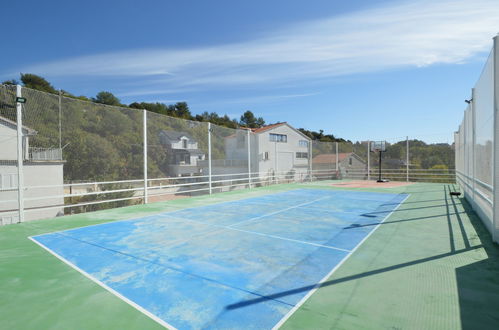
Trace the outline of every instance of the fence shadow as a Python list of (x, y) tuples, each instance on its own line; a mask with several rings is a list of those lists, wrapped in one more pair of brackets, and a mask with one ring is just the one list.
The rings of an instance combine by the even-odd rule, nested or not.
[[(309, 291), (316, 288), (326, 287), (383, 273), (464, 253), (484, 249), (489, 258), (455, 269), (462, 329), (499, 329), (499, 316), (497, 312), (499, 304), (499, 246), (493, 243), (490, 235), (468, 203), (462, 198), (448, 196), (449, 191), (455, 190), (448, 186), (443, 190), (445, 204), (449, 235), (450, 251), (440, 254), (390, 266), (343, 277), (327, 281), (320, 284), (309, 285), (295, 288), (277, 293), (239, 302), (225, 306), (228, 311), (272, 300), (278, 300), (287, 296)], [(467, 214), (476, 233), (466, 232), (465, 220), (461, 217), (463, 213)], [(465, 247), (461, 249), (456, 249), (456, 243), (459, 241), (463, 242)], [(426, 219), (425, 217), (410, 219), (405, 219), (398, 222)], [(456, 236), (453, 229), (460, 233)], [(461, 206), (465, 212), (460, 211)]]
[(493, 243), (491, 235), (469, 204), (464, 198), (456, 198), (455, 202), (460, 204), (466, 211), (470, 217), (470, 221), (487, 255), (486, 259), (457, 268), (455, 270), (459, 299), (459, 303), (461, 323), (462, 329), (499, 329), (499, 245)]

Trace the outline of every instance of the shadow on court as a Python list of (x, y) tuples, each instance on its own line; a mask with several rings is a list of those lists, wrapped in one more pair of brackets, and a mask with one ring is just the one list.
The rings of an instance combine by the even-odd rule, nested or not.
[(499, 329), (499, 246), (493, 242), (490, 234), (476, 214), (472, 209), (470, 204), (463, 198), (458, 198), (452, 197), (451, 200), (453, 209), (460, 204), (469, 216), (473, 227), (482, 244), (488, 258), (465, 266), (459, 267), (455, 269), (459, 298), (460, 316), (462, 329), (470, 330), (473, 329)]
[[(481, 221), (464, 198), (449, 196), (449, 191), (455, 191), (455, 187), (449, 186), (444, 187), (444, 197), (446, 213), (432, 216), (405, 219), (382, 223), (386, 224), (427, 219), (445, 216), (448, 228), (449, 252), (373, 270), (331, 280), (318, 284), (304, 286), (253, 299), (225, 306), (227, 310), (237, 309), (269, 300), (275, 300), (285, 296), (355, 280), (407, 267), (457, 255), (483, 248), (487, 254), (488, 258), (455, 269), (461, 324), (463, 329), (499, 329), (499, 313), (497, 312), (499, 304), (499, 246), (493, 242), (489, 233)], [(474, 232), (468, 234), (462, 215), (467, 213)], [(456, 249), (457, 242), (464, 244), (464, 248)], [(378, 225), (378, 223), (372, 223), (363, 226)], [(456, 237), (455, 232), (460, 236)]]

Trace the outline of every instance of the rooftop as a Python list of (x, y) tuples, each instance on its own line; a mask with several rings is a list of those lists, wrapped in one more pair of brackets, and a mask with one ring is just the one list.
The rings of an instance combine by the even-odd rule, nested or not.
[[(0, 227), (1, 260), (0, 275), (0, 287), (5, 303), (0, 310), (0, 324), (7, 329), (73, 328), (84, 324), (86, 328), (122, 329), (127, 328), (156, 329), (162, 326), (53, 256), (29, 240), (29, 236), (78, 227), (140, 217), (197, 206), (238, 200), (301, 188), (379, 192), (410, 195), (350, 256), (282, 325), (282, 329), (320, 329), (327, 328), (350, 329), (404, 329), (408, 328), (427, 329), (496, 329), (499, 321), (497, 310), (499, 303), (499, 247), (492, 242), (489, 234), (463, 197), (449, 197), (449, 191), (459, 190), (456, 185), (422, 183), (390, 188), (359, 188), (333, 187), (330, 180), (308, 184), (294, 183), (202, 196), (74, 215), (60, 218)], [(311, 286), (297, 287), (264, 298), (285, 300), (287, 296), (314, 288), (311, 282)], [(367, 228), (378, 223), (362, 225)]]

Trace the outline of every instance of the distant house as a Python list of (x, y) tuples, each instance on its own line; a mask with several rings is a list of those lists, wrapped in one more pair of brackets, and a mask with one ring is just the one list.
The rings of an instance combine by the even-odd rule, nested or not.
[(168, 164), (168, 173), (172, 176), (190, 176), (198, 174), (201, 172), (201, 168), (198, 163), (206, 159), (205, 153), (198, 148), (198, 142), (189, 134), (185, 132), (162, 130), (159, 134), (160, 142), (166, 148), (169, 159)]
[[(30, 137), (37, 135), (36, 131), (27, 127), (23, 126), (22, 130), (23, 136), (22, 149), (24, 182), (24, 193), (25, 221), (54, 217), (63, 213), (64, 209), (63, 186), (63, 164), (61, 148), (32, 148), (29, 144)], [(18, 181), (17, 158), (17, 123), (4, 117), (0, 116), (0, 225), (18, 222)], [(40, 209), (43, 207), (52, 207), (49, 209)]]
[[(287, 123), (284, 122), (250, 130), (255, 134), (250, 134), (250, 140), (251, 150), (250, 154), (251, 160), (251, 172), (258, 173), (257, 177), (264, 178), (272, 177), (278, 174), (287, 178), (292, 179), (301, 177), (305, 178), (308, 174), (310, 158), (309, 151), (311, 139)], [(241, 131), (238, 133), (226, 138), (226, 166), (232, 164), (240, 168), (241, 173), (247, 172), (247, 163), (248, 155), (247, 148), (248, 140), (247, 142), (248, 135)]]
[(338, 161), (338, 170), (337, 177), (342, 178), (355, 178), (359, 179), (367, 176), (367, 165), (365, 161), (353, 152), (351, 153), (338, 153), (338, 160), (336, 153), (322, 154), (315, 156), (312, 160), (312, 167), (314, 171), (326, 171), (326, 170), (330, 172), (336, 170), (336, 164)]

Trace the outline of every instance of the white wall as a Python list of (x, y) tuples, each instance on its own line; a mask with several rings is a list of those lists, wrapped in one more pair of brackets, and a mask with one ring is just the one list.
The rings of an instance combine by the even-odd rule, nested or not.
[[(17, 160), (17, 130), (13, 128), (9, 127), (5, 125), (0, 122), (0, 164), (2, 160)], [(28, 142), (28, 137), (24, 135), (23, 147), (24, 145), (25, 150), (24, 154), (24, 158), (26, 158), (28, 145), (27, 140)], [(26, 131), (23, 133), (26, 134)]]
[[(267, 173), (272, 171), (281, 172), (288, 172), (293, 169), (298, 173), (302, 172), (304, 173), (308, 171), (309, 160), (296, 158), (296, 152), (309, 152), (308, 147), (303, 147), (299, 145), (299, 140), (307, 140), (310, 144), (310, 141), (290, 127), (286, 125), (282, 125), (258, 134), (258, 171)], [(287, 135), (287, 142), (276, 142), (270, 141), (270, 134), (282, 134)], [(269, 153), (269, 160), (263, 160), (265, 152)]]
[[(65, 200), (61, 197), (49, 197), (52, 196), (63, 196), (63, 163), (48, 163), (32, 163), (24, 164), (24, 187), (25, 185), (24, 196), (25, 200), (24, 204), (26, 209), (43, 206), (50, 206), (63, 205)], [(46, 218), (51, 218), (56, 216), (58, 212), (63, 211), (62, 207), (46, 210), (41, 209), (25, 211), (25, 220), (28, 221)], [(0, 211), (18, 208), (17, 201), (17, 189), (10, 191), (0, 191), (0, 201), (13, 200), (7, 203), (0, 202)], [(17, 174), (17, 166), (13, 165), (0, 165), (0, 174)], [(44, 185), (58, 185), (58, 187), (42, 188), (30, 188), (36, 186), (41, 186)], [(8, 214), (0, 213), (0, 220)], [(37, 198), (44, 197), (38, 200), (28, 200), (31, 198)]]

